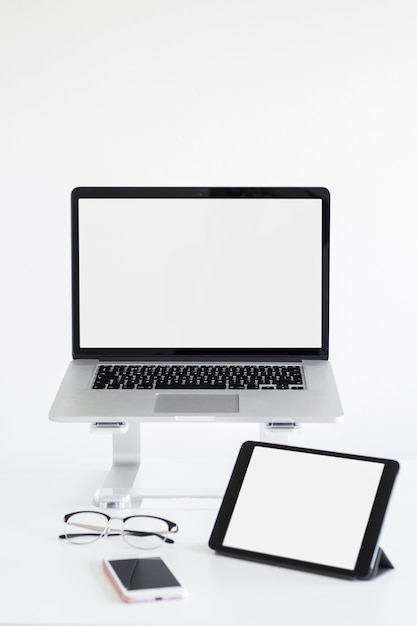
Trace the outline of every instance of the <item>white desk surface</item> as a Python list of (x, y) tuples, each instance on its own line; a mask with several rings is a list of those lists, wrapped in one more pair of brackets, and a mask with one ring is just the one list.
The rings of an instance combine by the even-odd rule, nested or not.
[(396, 568), (374, 580), (365, 582), (339, 580), (216, 555), (206, 545), (216, 516), (216, 509), (157, 508), (153, 511), (177, 522), (180, 529), (175, 545), (164, 545), (159, 552), (189, 592), (188, 599), (127, 605), (120, 600), (102, 571), (101, 558), (123, 554), (130, 555), (133, 551), (119, 538), (103, 540), (87, 546), (74, 546), (56, 538), (63, 530), (63, 514), (88, 506), (88, 498), (101, 475), (84, 471), (10, 471), (2, 474), (2, 506), (0, 544), (1, 585), (0, 624), (60, 625), (122, 625), (127, 624), (185, 626), (241, 624), (327, 625), (348, 626), (366, 624), (413, 626), (417, 623), (416, 586), (417, 462), (403, 462), (385, 524), (381, 545)]

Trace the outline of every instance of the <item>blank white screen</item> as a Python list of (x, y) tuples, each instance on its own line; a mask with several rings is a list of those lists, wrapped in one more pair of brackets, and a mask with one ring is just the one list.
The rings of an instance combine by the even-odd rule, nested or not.
[(150, 348), (154, 347), (259, 348), (316, 348), (321, 346), (322, 215), (321, 199), (122, 199), (79, 199), (80, 347), (97, 348)]
[(354, 569), (384, 467), (382, 463), (356, 460), (269, 448), (258, 447), (254, 450), (224, 541), (224, 546), (351, 570)]

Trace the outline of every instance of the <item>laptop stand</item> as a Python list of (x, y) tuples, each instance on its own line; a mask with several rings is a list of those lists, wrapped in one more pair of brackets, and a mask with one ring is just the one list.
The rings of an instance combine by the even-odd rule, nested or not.
[(112, 424), (96, 423), (91, 425), (92, 432), (105, 430), (111, 432), (113, 437), (113, 463), (107, 475), (102, 488), (96, 491), (93, 500), (93, 505), (100, 508), (118, 508), (122, 509), (140, 506), (142, 498), (133, 487), (140, 465), (140, 423), (132, 423), (128, 424), (121, 422)]
[[(127, 423), (123, 422), (105, 423), (97, 422), (90, 425), (92, 432), (107, 432), (112, 434), (113, 440), (113, 454), (112, 465), (105, 479), (103, 486), (95, 492), (92, 503), (95, 507), (107, 509), (122, 509), (139, 508), (144, 498), (182, 498), (217, 499), (223, 497), (223, 489), (205, 488), (201, 485), (197, 488), (158, 488), (134, 487), (140, 467), (141, 459), (140, 422)], [(298, 428), (297, 424), (290, 422), (280, 422), (274, 423), (260, 424), (260, 441), (286, 444), (288, 440), (288, 434)]]

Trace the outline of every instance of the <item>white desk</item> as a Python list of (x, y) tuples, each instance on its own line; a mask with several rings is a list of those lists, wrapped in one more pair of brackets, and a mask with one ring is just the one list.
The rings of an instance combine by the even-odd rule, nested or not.
[[(62, 516), (66, 513), (87, 506), (93, 489), (102, 476), (96, 472), (58, 470), (52, 474), (42, 471), (3, 473), (1, 494), (3, 499), (0, 536), (1, 580), (0, 624), (59, 625), (122, 625), (126, 624), (188, 626), (234, 624), (269, 624), (333, 626), (409, 624), (415, 626), (417, 619), (416, 593), (417, 527), (417, 462), (403, 462), (388, 514), (381, 544), (396, 568), (369, 582), (355, 582), (336, 579), (218, 556), (209, 549), (207, 544), (216, 514), (216, 509), (195, 510), (158, 508), (155, 512), (178, 522), (180, 530), (174, 545), (164, 545), (159, 552), (189, 592), (188, 599), (142, 604), (126, 604), (120, 601), (101, 568), (101, 557), (133, 553), (121, 538), (110, 538), (85, 546), (74, 546), (56, 538), (63, 530)], [(26, 493), (26, 502), (18, 496)]]

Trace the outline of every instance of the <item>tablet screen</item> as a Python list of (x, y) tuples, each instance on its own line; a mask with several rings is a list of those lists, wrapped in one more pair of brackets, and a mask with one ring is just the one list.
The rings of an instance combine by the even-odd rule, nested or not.
[(260, 447), (256, 447), (254, 451), (234, 509), (224, 541), (225, 546), (346, 569), (354, 569), (384, 467), (379, 463)]
[[(281, 446), (248, 442), (243, 446), (226, 493), (210, 542), (211, 547), (237, 556), (266, 555), (272, 561), (281, 559), (326, 568), (332, 568), (354, 573), (360, 556), (366, 555), (369, 567), (385, 512), (398, 464), (394, 461)], [(384, 472), (387, 465), (392, 464), (392, 471)]]

